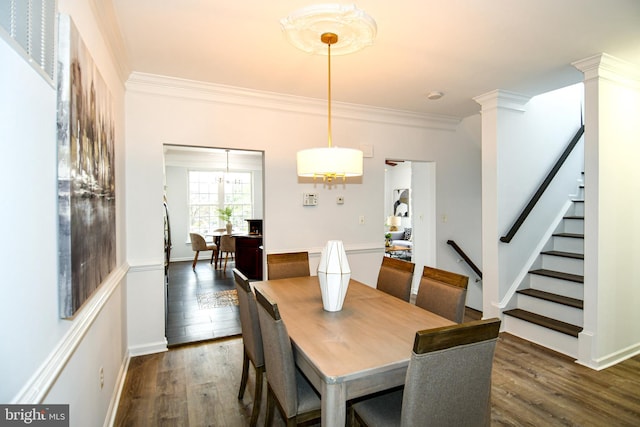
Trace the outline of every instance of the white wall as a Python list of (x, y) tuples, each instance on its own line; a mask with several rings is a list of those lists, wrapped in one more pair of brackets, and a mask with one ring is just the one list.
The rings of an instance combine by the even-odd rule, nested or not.
[[(116, 144), (117, 268), (71, 321), (58, 318), (57, 247), (57, 172), (56, 135), (56, 91), (2, 40), (0, 40), (0, 142), (0, 181), (3, 211), (0, 232), (6, 244), (1, 246), (0, 261), (3, 273), (3, 295), (0, 299), (0, 335), (4, 348), (0, 355), (0, 401), (28, 403), (71, 403), (71, 426), (101, 425), (107, 415), (125, 358), (126, 346), (123, 282), (126, 271), (123, 228), (124, 201), (122, 197), (124, 188), (123, 157), (124, 87), (114, 64), (109, 46), (100, 30), (92, 3), (59, 0), (59, 9), (70, 14), (110, 90), (114, 103), (116, 126)], [(98, 382), (100, 366), (104, 369), (105, 383), (102, 390)], [(26, 256), (36, 248), (37, 257)]]
[[(353, 278), (374, 286), (383, 253), (384, 215), (384, 158), (399, 158), (438, 162), (438, 203), (459, 214), (450, 216), (445, 235), (438, 235), (438, 251), (443, 253), (442, 258), (452, 257), (445, 238), (479, 241), (480, 229), (467, 219), (465, 212), (479, 212), (480, 198), (478, 185), (480, 153), (467, 132), (458, 132), (456, 120), (440, 120), (392, 111), (340, 104), (333, 106), (333, 140), (336, 145), (358, 148), (361, 144), (372, 145), (374, 156), (364, 159), (364, 176), (344, 184), (340, 183), (329, 188), (320, 183), (297, 179), (295, 157), (297, 150), (326, 144), (326, 101), (254, 93), (238, 89), (134, 73), (127, 84), (127, 180), (128, 210), (127, 215), (128, 253), (131, 266), (147, 266), (149, 276), (158, 267), (156, 277), (145, 282), (152, 293), (162, 292), (162, 214), (160, 202), (162, 198), (162, 143), (198, 146), (222, 146), (241, 149), (265, 150), (265, 210), (264, 214), (265, 252), (304, 250), (312, 252), (312, 268), (316, 261), (314, 256), (330, 238), (343, 240), (347, 249)], [(151, 308), (144, 301), (128, 298), (132, 316), (147, 316)], [(301, 206), (304, 192), (318, 192), (319, 204), (315, 207)], [(160, 321), (151, 341), (155, 342), (163, 336), (164, 325)], [(130, 345), (145, 345), (134, 331)], [(336, 196), (344, 196), (344, 205), (336, 204)], [(365, 216), (365, 224), (359, 224), (359, 216)], [(129, 283), (132, 288), (139, 284)]]

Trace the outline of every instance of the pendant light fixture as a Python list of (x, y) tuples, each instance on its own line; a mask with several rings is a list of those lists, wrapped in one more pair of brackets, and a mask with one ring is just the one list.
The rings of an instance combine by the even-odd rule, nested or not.
[[(331, 48), (339, 42), (338, 31), (347, 35), (335, 49), (340, 54), (352, 53), (372, 44), (377, 28), (374, 20), (364, 12), (353, 5), (327, 4), (304, 7), (280, 22), (290, 42), (302, 50), (312, 53), (321, 53), (319, 46), (326, 45), (328, 60), (328, 146), (302, 150), (297, 153), (297, 176), (302, 177), (321, 178), (330, 185), (336, 178), (342, 178), (343, 182), (349, 177), (363, 176), (363, 154), (361, 150), (334, 146), (332, 139), (331, 104)], [(317, 34), (321, 28), (325, 30)]]

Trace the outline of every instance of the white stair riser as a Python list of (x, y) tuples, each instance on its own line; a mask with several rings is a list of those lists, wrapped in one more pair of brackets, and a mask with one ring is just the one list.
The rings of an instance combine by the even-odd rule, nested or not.
[(584, 234), (584, 219), (577, 219), (563, 218), (563, 228), (564, 232), (569, 233)]
[(577, 238), (565, 237), (553, 236), (553, 249), (560, 251), (570, 252), (584, 254), (584, 239)]
[(578, 216), (584, 216), (584, 202), (574, 202), (571, 209), (568, 210), (573, 213), (569, 214), (571, 215)]
[(532, 274), (528, 274), (529, 282), (529, 287), (540, 290), (545, 291), (572, 298), (583, 299), (584, 293), (583, 284)]
[(521, 309), (568, 323), (579, 326), (583, 326), (584, 317), (583, 310), (530, 296), (521, 294), (517, 294), (517, 307)]
[(570, 258), (558, 256), (550, 255), (542, 254), (542, 268), (555, 271), (579, 275), (583, 275), (584, 269), (584, 261), (581, 259)]
[(511, 316), (505, 315), (503, 321), (504, 327), (504, 331), (554, 350), (573, 358), (578, 358), (578, 339), (572, 336), (557, 332), (522, 320)]

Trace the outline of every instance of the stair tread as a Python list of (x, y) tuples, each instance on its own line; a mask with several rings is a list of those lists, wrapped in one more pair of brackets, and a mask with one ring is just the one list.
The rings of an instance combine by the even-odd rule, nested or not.
[(550, 250), (548, 251), (544, 251), (540, 254), (557, 256), (561, 257), (579, 259), (584, 259), (584, 254), (579, 253), (560, 251), (554, 250)]
[(584, 220), (586, 218), (582, 215), (567, 215), (569, 216), (564, 216), (564, 219)]
[(504, 312), (504, 314), (512, 316), (553, 330), (559, 332), (576, 337), (583, 329), (582, 327), (554, 319), (521, 309), (512, 309)]
[(561, 233), (557, 233), (553, 234), (553, 236), (562, 237), (579, 238), (584, 239), (584, 234), (574, 233), (567, 233), (563, 232)]
[(564, 296), (536, 289), (530, 288), (525, 289), (517, 290), (517, 294), (518, 293), (545, 300), (575, 308), (583, 309), (583, 301), (579, 299)]
[(566, 280), (579, 283), (584, 283), (584, 276), (550, 270), (544, 269), (538, 269), (529, 271), (529, 273), (534, 274), (555, 278)]

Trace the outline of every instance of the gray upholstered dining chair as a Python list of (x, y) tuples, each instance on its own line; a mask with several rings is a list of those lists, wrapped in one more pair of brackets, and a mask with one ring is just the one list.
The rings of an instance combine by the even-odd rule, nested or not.
[(413, 275), (415, 267), (414, 263), (384, 256), (381, 265), (377, 281), (377, 289), (378, 289), (405, 301), (409, 302), (410, 298)]
[(262, 338), (255, 297), (248, 279), (243, 273), (234, 268), (233, 272), (235, 280), (238, 297), (240, 319), (242, 332), (243, 348), (243, 366), (238, 399), (242, 399), (245, 391), (249, 374), (249, 363), (253, 364), (255, 371), (255, 387), (252, 412), (250, 423), (251, 427), (256, 426), (261, 405), (263, 384), (263, 376), (265, 369)]
[(404, 388), (353, 403), (349, 413), (353, 423), (357, 426), (409, 427), (430, 425), (458, 427), (489, 426), (491, 417), (491, 380), (493, 361), (501, 320), (494, 318), (432, 329), (417, 331), (411, 357), (406, 375)]
[(195, 269), (199, 254), (199, 252), (204, 251), (213, 251), (211, 261), (212, 264), (218, 248), (216, 244), (211, 243), (207, 243), (205, 239), (201, 234), (197, 233), (190, 233), (190, 240), (192, 249), (195, 253), (192, 268)]
[(273, 424), (274, 404), (277, 406), (287, 426), (294, 426), (301, 423), (320, 418), (321, 412), (321, 402), (319, 396), (308, 381), (295, 365), (292, 346), (286, 326), (281, 318), (277, 305), (256, 289), (255, 292), (262, 335), (267, 381), (267, 403), (265, 419), (265, 426)]
[(275, 253), (267, 254), (267, 265), (268, 279), (272, 280), (293, 277), (310, 276), (310, 272), (308, 252), (295, 252), (291, 253)]
[(219, 255), (220, 259), (220, 265), (222, 265), (222, 260), (221, 258), (224, 254), (224, 265), (223, 269), (226, 273), (227, 262), (230, 253), (232, 255), (232, 259), (235, 259), (236, 241), (235, 237), (231, 235), (225, 234), (220, 237), (220, 245), (219, 249), (220, 253)]
[(464, 318), (465, 305), (468, 282), (468, 277), (460, 274), (425, 266), (422, 275), (417, 295), (415, 304), (420, 307), (460, 324)]

